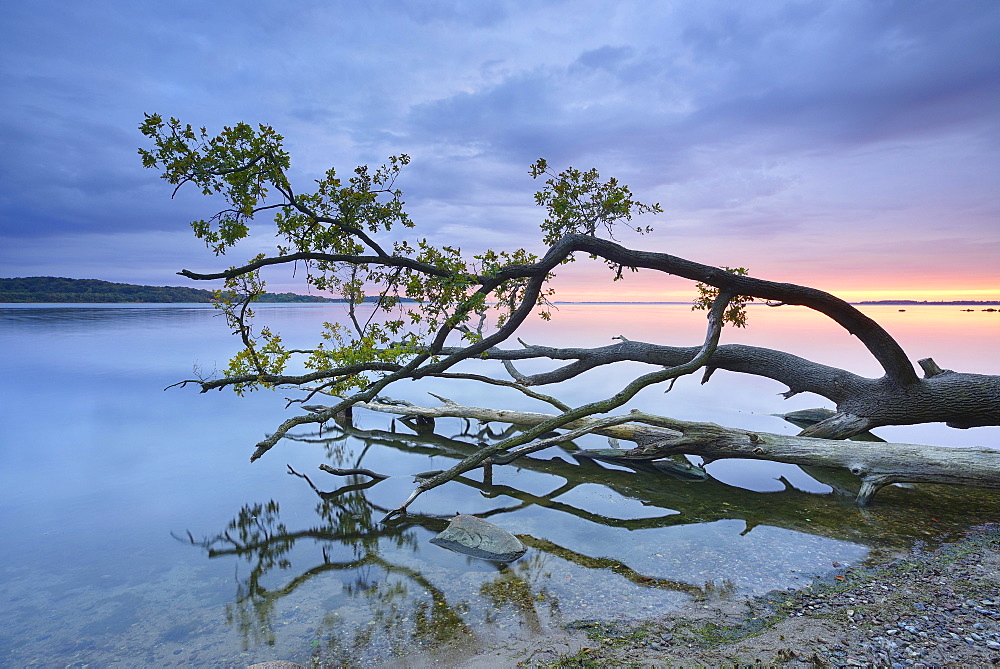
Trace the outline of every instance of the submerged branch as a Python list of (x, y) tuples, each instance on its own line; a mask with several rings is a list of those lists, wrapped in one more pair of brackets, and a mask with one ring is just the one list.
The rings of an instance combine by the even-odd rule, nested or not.
[[(633, 442), (637, 447), (620, 451), (622, 461), (652, 461), (679, 454), (696, 455), (709, 459), (734, 458), (764, 460), (801, 465), (845, 469), (861, 479), (862, 487), (857, 500), (860, 505), (868, 504), (879, 489), (891, 483), (941, 483), (1000, 489), (1000, 451), (983, 447), (954, 448), (897, 443), (848, 442), (760, 432), (724, 427), (710, 423), (687, 422), (636, 411), (606, 422), (588, 418), (566, 423), (561, 427), (573, 429), (574, 438), (587, 433)], [(374, 403), (358, 405), (377, 412), (433, 418), (457, 417), (527, 426), (544, 425), (556, 417), (549, 414), (493, 409), (450, 404), (434, 407), (405, 406)], [(546, 440), (549, 447), (558, 440)]]

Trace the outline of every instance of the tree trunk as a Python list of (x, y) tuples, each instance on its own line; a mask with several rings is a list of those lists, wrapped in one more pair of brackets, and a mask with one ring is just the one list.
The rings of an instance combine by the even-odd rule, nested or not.
[[(965, 373), (939, 369), (931, 358), (919, 361), (927, 376), (902, 385), (888, 376), (872, 379), (773, 349), (735, 344), (719, 345), (706, 364), (705, 381), (717, 369), (766, 377), (787, 385), (786, 397), (810, 391), (837, 404), (837, 415), (804, 431), (801, 435), (840, 439), (881, 426), (943, 422), (956, 429), (1000, 424), (1000, 376)], [(661, 366), (673, 366), (691, 359), (698, 349), (694, 347), (674, 347), (627, 340), (618, 344), (589, 349), (526, 345), (520, 349), (489, 349), (482, 357), (506, 362), (508, 370), (520, 384), (531, 387), (558, 383), (600, 366), (621, 361), (641, 362)], [(510, 362), (535, 358), (574, 361), (557, 369), (529, 376), (517, 373)]]

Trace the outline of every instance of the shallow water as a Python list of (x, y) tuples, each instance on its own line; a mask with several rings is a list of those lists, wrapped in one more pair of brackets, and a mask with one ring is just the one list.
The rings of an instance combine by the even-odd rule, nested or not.
[[(491, 487), (476, 473), (423, 495), (404, 520), (380, 526), (377, 520), (409, 495), (413, 472), (441, 469), (508, 428), (439, 419), (434, 434), (415, 434), (390, 416), (359, 412), (353, 428), (297, 433), (252, 465), (247, 461), (254, 443), (286, 417), (282, 390), (240, 397), (165, 386), (223, 366), (236, 345), (215, 310), (201, 305), (0, 306), (0, 419), (0, 603), (0, 666), (242, 665), (269, 659), (371, 663), (418, 651), (433, 655), (455, 641), (470, 649), (508, 637), (530, 635), (574, 619), (648, 616), (700, 597), (739, 596), (798, 586), (835, 568), (957, 532), (967, 524), (1000, 517), (1000, 504), (993, 493), (928, 486), (885, 489), (870, 509), (860, 510), (833, 490), (857, 485), (848, 475), (770, 463), (721, 461), (710, 464), (705, 482), (646, 475), (581, 459), (555, 448), (496, 471)], [(815, 396), (781, 400), (774, 382), (720, 372), (706, 386), (684, 379), (668, 394), (647, 388), (629, 406), (680, 417), (787, 434), (797, 429), (770, 414), (823, 405)], [(933, 355), (942, 368), (1000, 374), (1000, 315), (939, 307), (866, 307), (917, 358)], [(703, 320), (681, 305), (562, 305), (553, 324), (534, 326), (523, 335), (533, 344), (604, 345), (614, 336), (690, 345), (700, 342)], [(872, 376), (878, 370), (857, 341), (806, 310), (756, 308), (748, 331), (726, 332), (725, 340), (777, 347)], [(530, 552), (512, 565), (500, 566), (456, 554), (428, 542), (455, 512), (477, 514), (521, 536)], [(523, 396), (464, 382), (433, 383), (394, 388), (394, 397), (427, 403), (429, 390), (468, 404), (545, 411)], [(319, 322), (343, 317), (337, 305), (297, 305), (260, 308), (292, 346), (308, 346)], [(959, 431), (935, 425), (878, 429), (884, 439), (958, 446), (1000, 444), (996, 427)], [(558, 395), (572, 405), (595, 399), (624, 385), (639, 365), (577, 379)], [(365, 466), (394, 476), (374, 486), (359, 487), (316, 470), (322, 461), (337, 466)], [(583, 448), (606, 448), (605, 441), (592, 436), (576, 443)]]

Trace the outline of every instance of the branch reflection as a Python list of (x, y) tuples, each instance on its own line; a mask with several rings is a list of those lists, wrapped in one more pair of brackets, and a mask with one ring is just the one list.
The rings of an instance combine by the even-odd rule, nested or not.
[[(616, 546), (565, 546), (547, 536), (517, 535), (531, 550), (522, 560), (507, 566), (465, 558), (472, 576), (451, 565), (431, 567), (414, 557), (427, 549), (426, 539), (445, 528), (446, 516), (413, 513), (381, 525), (377, 522), (388, 510), (369, 499), (375, 481), (352, 475), (347, 485), (325, 492), (308, 475), (288, 468), (316, 493), (315, 524), (307, 529), (291, 529), (282, 520), (278, 501), (245, 505), (221, 533), (198, 540), (189, 534), (187, 541), (205, 550), (210, 558), (235, 558), (249, 570), (237, 579), (235, 600), (227, 606), (227, 621), (241, 631), (246, 646), (275, 643), (280, 601), (290, 596), (327, 597), (320, 604), (326, 613), (311, 626), (314, 663), (335, 664), (381, 661), (418, 648), (430, 653), (456, 643), (472, 648), (485, 643), (484, 628), (505, 626), (536, 633), (562, 622), (560, 595), (551, 588), (551, 573), (568, 565), (604, 579), (620, 578), (640, 590), (666, 592), (677, 602), (730, 595), (736, 587), (723, 576), (696, 583), (663, 577), (629, 565)], [(802, 492), (787, 484), (781, 493), (757, 493), (716, 481), (666, 475), (654, 466), (636, 465), (632, 471), (607, 468), (590, 459), (573, 459), (571, 443), (553, 457), (529, 456), (511, 466), (553, 477), (551, 490), (543, 495), (465, 476), (455, 481), (481, 493), (482, 497), (518, 500), (476, 515), (490, 519), (537, 506), (572, 517), (590, 525), (631, 530), (703, 525), (723, 520), (743, 520), (746, 533), (762, 525), (891, 550), (899, 549), (914, 537), (923, 537), (930, 522), (926, 490), (916, 497), (904, 488), (894, 489), (879, 506), (862, 512), (846, 496)], [(331, 466), (361, 468), (368, 453), (380, 448), (457, 460), (475, 451), (478, 443), (506, 438), (517, 426), (496, 427), (455, 420), (434, 425), (412, 425), (403, 433), (395, 420), (390, 430), (362, 429), (346, 423), (290, 438), (322, 447)], [(640, 517), (613, 518), (560, 499), (581, 485), (596, 485), (663, 513)], [(963, 527), (968, 526), (970, 501), (978, 491), (946, 489), (933, 509), (936, 528), (945, 528), (952, 517)], [(810, 469), (810, 475), (850, 494), (851, 483), (836, 473)], [(977, 500), (982, 514), (995, 516), (1000, 510), (996, 501)], [(459, 426), (450, 437), (440, 433), (444, 424)]]

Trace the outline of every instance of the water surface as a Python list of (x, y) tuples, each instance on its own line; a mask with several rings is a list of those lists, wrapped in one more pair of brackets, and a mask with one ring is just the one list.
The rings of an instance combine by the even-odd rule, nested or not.
[[(222, 319), (207, 305), (0, 305), (0, 419), (0, 666), (237, 665), (273, 659), (367, 664), (418, 650), (432, 655), (451, 642), (470, 650), (512, 636), (527, 636), (581, 618), (637, 617), (668, 610), (696, 598), (747, 595), (798, 586), (841, 565), (958, 531), (965, 524), (1000, 517), (994, 493), (932, 486), (886, 489), (869, 510), (859, 510), (840, 491), (857, 485), (847, 474), (770, 463), (721, 461), (710, 464), (704, 481), (655, 476), (577, 459), (564, 449), (552, 449), (497, 471), (490, 486), (476, 472), (420, 497), (404, 520), (380, 526), (377, 519), (408, 496), (414, 472), (445, 468), (480, 442), (500, 438), (508, 426), (439, 420), (433, 433), (417, 434), (389, 416), (359, 413), (353, 426), (299, 431), (251, 466), (252, 445), (289, 415), (282, 390), (245, 396), (166, 386), (222, 367), (237, 348)], [(781, 401), (782, 386), (767, 380), (720, 372), (704, 387), (692, 376), (664, 395), (662, 387), (643, 391), (628, 407), (765, 431), (795, 433), (776, 413), (823, 405), (822, 399), (802, 395)], [(931, 356), (944, 368), (1000, 374), (1000, 315), (930, 306), (865, 308), (897, 337), (913, 359)], [(609, 344), (613, 336), (687, 345), (700, 343), (703, 319), (678, 305), (562, 305), (553, 324), (530, 327), (522, 336), (532, 343), (588, 346)], [(750, 330), (724, 333), (724, 341), (772, 346), (869, 376), (879, 371), (861, 344), (827, 320), (803, 309), (753, 309)], [(459, 555), (427, 542), (455, 512), (478, 514), (522, 536), (530, 552), (507, 567)], [(546, 408), (520, 395), (466, 382), (399, 385), (394, 397), (432, 403), (428, 390), (468, 404), (540, 411)], [(259, 311), (294, 346), (310, 346), (319, 323), (344, 317), (339, 305), (262, 306)], [(1000, 444), (996, 427), (959, 431), (933, 425), (878, 429), (884, 439), (958, 446)], [(557, 394), (572, 405), (596, 399), (622, 387), (642, 365), (627, 365), (576, 380)], [(394, 476), (372, 487), (318, 472), (319, 463), (367, 467)], [(581, 448), (606, 448), (604, 440), (591, 436), (576, 443)]]

